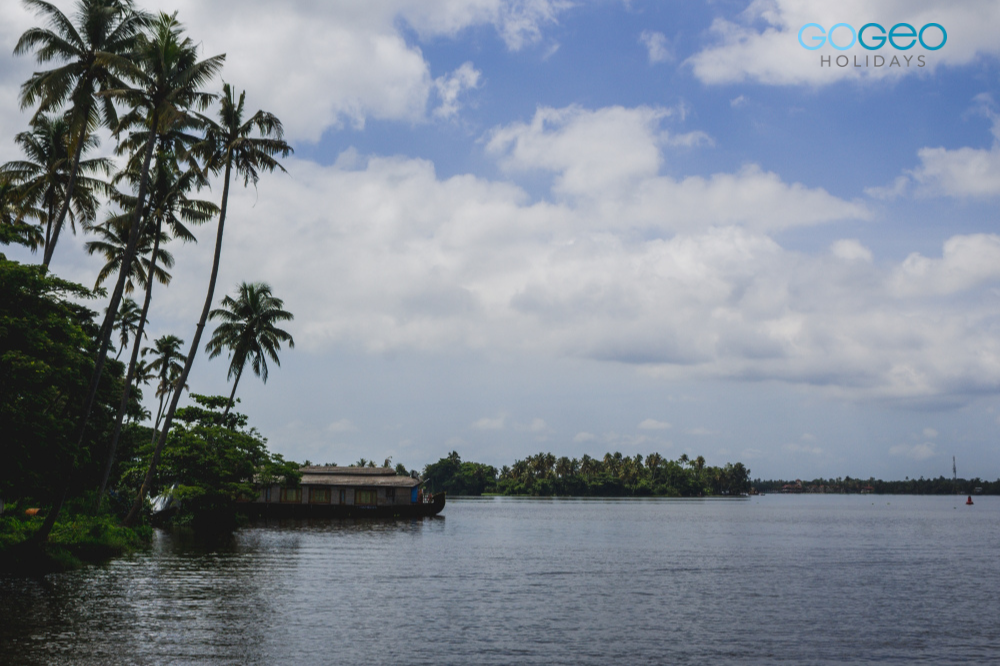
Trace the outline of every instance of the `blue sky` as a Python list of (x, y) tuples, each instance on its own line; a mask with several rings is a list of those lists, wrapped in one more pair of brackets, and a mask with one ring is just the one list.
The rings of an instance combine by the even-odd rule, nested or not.
[[(228, 53), (224, 80), (247, 90), (248, 104), (278, 113), (296, 150), (287, 170), (233, 196), (218, 297), (242, 280), (267, 280), (297, 317), (290, 328), (297, 342), (265, 385), (250, 376), (239, 385), (242, 406), (275, 449), (294, 459), (346, 463), (365, 456), (420, 467), (454, 449), (466, 458), (500, 465), (540, 450), (573, 456), (606, 452), (704, 455), (713, 465), (742, 459), (756, 476), (938, 476), (958, 457), (960, 475), (1000, 476), (1000, 240), (996, 210), (1000, 191), (1000, 6), (993, 3), (902, 2), (707, 2), (484, 0), (281, 3), (168, 1), (154, 8), (176, 10), (206, 54)], [(803, 23), (863, 25), (868, 22), (945, 25), (949, 40), (940, 51), (908, 50), (926, 59), (926, 68), (822, 68), (819, 57), (841, 55), (829, 46), (806, 52), (795, 39)], [(196, 247), (176, 247), (175, 283), (154, 296), (151, 333), (190, 337), (207, 280), (213, 230), (205, 229)], [(17, 85), (32, 69), (31, 59), (7, 57), (0, 66), (0, 126), (10, 138), (27, 122), (14, 103)], [(78, 236), (61, 241), (52, 268), (89, 285), (97, 269)], [(202, 357), (190, 383), (196, 392), (227, 393), (224, 363)], [(34, 17), (11, 2), (0, 9), (0, 36), (8, 51)], [(0, 146), (0, 160), (17, 157), (10, 140)], [(871, 54), (855, 45), (846, 56)]]

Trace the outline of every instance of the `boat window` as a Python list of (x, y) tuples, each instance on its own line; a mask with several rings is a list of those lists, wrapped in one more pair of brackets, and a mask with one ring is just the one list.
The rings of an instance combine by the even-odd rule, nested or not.
[(346, 489), (340, 489), (339, 492), (339, 504), (345, 504), (346, 502)]
[(377, 491), (374, 489), (359, 489), (355, 491), (355, 505), (377, 505)]
[(285, 502), (301, 502), (302, 497), (301, 494), (301, 488), (283, 488), (281, 491), (280, 501)]
[(310, 503), (330, 503), (330, 490), (325, 488), (312, 488), (310, 491)]
[(385, 492), (387, 501), (392, 502), (395, 500), (395, 488), (387, 488)]

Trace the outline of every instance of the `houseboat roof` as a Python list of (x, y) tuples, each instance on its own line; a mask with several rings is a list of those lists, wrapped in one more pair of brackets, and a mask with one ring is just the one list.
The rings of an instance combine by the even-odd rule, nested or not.
[(301, 485), (349, 486), (372, 486), (410, 488), (419, 485), (419, 481), (408, 476), (398, 476), (392, 468), (333, 467), (318, 466), (320, 467), (305, 467), (299, 468), (302, 474)]
[(304, 474), (344, 475), (357, 476), (396, 476), (395, 469), (390, 467), (366, 467), (344, 466), (302, 466), (299, 471)]

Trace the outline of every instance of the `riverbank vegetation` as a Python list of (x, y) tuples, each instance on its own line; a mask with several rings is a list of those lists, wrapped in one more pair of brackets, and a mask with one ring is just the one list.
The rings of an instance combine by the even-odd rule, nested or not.
[(988, 481), (977, 478), (970, 479), (938, 477), (887, 481), (872, 477), (865, 479), (848, 477), (819, 478), (808, 481), (798, 480), (769, 480), (755, 479), (752, 484), (756, 491), (771, 493), (839, 493), (843, 494), (860, 493), (885, 494), (935, 495), (961, 494), (961, 495), (984, 494), (996, 495), (1000, 493), (1000, 480)]
[[(218, 82), (226, 55), (201, 56), (199, 42), (187, 36), (176, 14), (146, 13), (129, 0), (78, 0), (71, 14), (40, 0), (23, 0), (41, 22), (20, 35), (14, 56), (34, 56), (39, 68), (20, 88), (20, 108), (30, 112), (27, 128), (12, 138), (24, 157), (0, 166), (0, 244), (22, 246), (38, 253), (38, 265), (19, 263), (0, 253), (0, 428), (6, 444), (0, 474), (0, 549), (5, 557), (29, 551), (91, 556), (132, 547), (147, 535), (148, 497), (183, 472), (187, 479), (175, 489), (190, 511), (218, 517), (220, 504), (244, 498), (255, 475), (278, 473), (294, 484), (293, 466), (267, 453), (264, 440), (246, 425), (246, 417), (230, 412), (245, 365), (266, 382), (269, 362), (276, 366), (281, 345), (293, 346), (292, 336), (275, 325), (293, 319), (265, 283), (244, 282), (213, 311), (231, 184), (256, 185), (262, 173), (284, 170), (278, 159), (291, 154), (279, 119), (264, 111), (251, 111), (239, 89)], [(214, 255), (200, 318), (190, 337), (163, 335), (150, 345), (146, 328), (155, 307), (154, 287), (170, 285), (177, 241), (189, 244), (197, 240), (191, 228), (215, 221)], [(206, 351), (229, 358), (230, 397), (206, 398), (193, 407), (179, 407), (209, 319), (222, 320)], [(78, 231), (90, 235), (86, 250), (105, 259), (92, 289), (60, 279), (49, 271), (61, 238)], [(143, 389), (150, 386), (159, 400), (155, 416), (143, 407)], [(215, 202), (199, 194), (212, 184), (222, 188)], [(97, 312), (85, 306), (99, 298), (103, 306)], [(108, 136), (114, 144), (97, 155)], [(25, 508), (40, 509), (32, 516), (22, 515)]]
[(585, 455), (580, 458), (557, 457), (550, 453), (540, 453), (515, 462), (498, 470), (492, 466), (471, 462), (463, 462), (456, 451), (424, 468), (424, 479), (430, 491), (444, 491), (454, 495), (476, 495), (489, 494), (538, 496), (625, 497), (663, 496), (674, 497), (732, 496), (750, 492), (749, 471), (740, 461), (720, 467), (708, 466), (702, 456), (692, 459), (685, 455), (673, 461), (655, 452), (645, 456), (638, 454), (630, 457), (617, 452), (595, 458)]

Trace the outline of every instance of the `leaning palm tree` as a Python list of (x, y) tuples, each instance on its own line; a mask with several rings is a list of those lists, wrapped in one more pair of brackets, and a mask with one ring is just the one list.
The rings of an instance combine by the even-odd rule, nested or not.
[(268, 376), (267, 358), (280, 367), (278, 352), (282, 342), (287, 342), (290, 349), (294, 347), (294, 340), (288, 332), (276, 327), (276, 323), (293, 320), (293, 314), (283, 309), (283, 300), (273, 296), (270, 286), (265, 283), (250, 283), (244, 282), (239, 285), (237, 298), (225, 296), (221, 303), (222, 307), (211, 311), (210, 318), (223, 321), (216, 329), (206, 347), (210, 360), (228, 351), (230, 358), (228, 378), (234, 380), (230, 398), (223, 415), (224, 421), (234, 403), (235, 393), (244, 368), (249, 360), (253, 372), (266, 383)]
[(22, 55), (34, 50), (38, 64), (59, 61), (59, 65), (52, 69), (35, 73), (21, 86), (20, 101), (22, 110), (38, 104), (36, 116), (68, 105), (67, 119), (70, 137), (66, 169), (65, 195), (57, 208), (51, 211), (46, 224), (52, 229), (52, 244), (46, 246), (43, 265), (48, 266), (60, 231), (64, 223), (77, 187), (82, 155), (86, 148), (95, 144), (94, 132), (101, 124), (112, 128), (118, 120), (112, 98), (102, 95), (108, 90), (121, 87), (120, 67), (111, 61), (112, 57), (127, 59), (134, 49), (141, 30), (148, 21), (148, 15), (135, 9), (132, 0), (81, 0), (76, 4), (75, 22), (52, 4), (43, 0), (24, 0), (24, 4), (46, 19), (47, 26), (31, 28), (22, 34), (14, 50), (14, 55)]
[[(206, 108), (216, 96), (202, 91), (201, 87), (216, 76), (221, 69), (225, 55), (198, 60), (198, 45), (182, 34), (182, 27), (174, 15), (161, 13), (138, 39), (134, 53), (127, 56), (108, 54), (101, 56), (113, 70), (121, 73), (125, 81), (118, 87), (110, 87), (104, 94), (131, 109), (116, 125), (115, 134), (120, 136), (133, 129), (147, 132), (148, 136), (139, 173), (138, 187), (129, 238), (122, 261), (123, 268), (131, 265), (140, 235), (141, 216), (144, 209), (151, 161), (157, 144), (157, 137), (190, 120), (192, 112)], [(108, 307), (108, 313), (101, 328), (98, 352), (76, 433), (76, 448), (80, 448), (96, 395), (110, 342), (111, 324), (122, 297), (127, 271), (120, 273)], [(46, 540), (65, 498), (65, 491), (36, 535), (39, 541)], [(133, 522), (138, 513), (136, 508), (130, 515)]]
[(184, 341), (173, 335), (165, 335), (155, 340), (153, 346), (144, 348), (142, 352), (143, 356), (151, 355), (152, 359), (144, 368), (158, 380), (156, 395), (160, 399), (153, 430), (155, 439), (155, 434), (163, 414), (164, 402), (168, 400), (178, 385), (177, 381), (183, 368), (181, 350)]
[(85, 224), (94, 219), (99, 204), (96, 194), (109, 192), (108, 184), (95, 176), (100, 173), (109, 176), (113, 164), (107, 157), (80, 161), (82, 153), (97, 146), (97, 140), (92, 137), (87, 138), (76, 153), (77, 169), (74, 188), (70, 188), (72, 158), (71, 145), (71, 123), (64, 117), (39, 114), (33, 120), (31, 130), (17, 134), (15, 140), (25, 154), (26, 159), (9, 162), (0, 167), (0, 173), (5, 179), (18, 185), (22, 204), (33, 207), (37, 212), (44, 230), (43, 267), (49, 265), (66, 216), (58, 219), (58, 211), (67, 210), (71, 227), (75, 234), (77, 220)]
[[(284, 170), (274, 155), (285, 157), (294, 151), (284, 140), (282, 124), (276, 116), (260, 110), (245, 120), (245, 93), (241, 93), (237, 103), (231, 86), (224, 84), (218, 123), (204, 117), (207, 138), (197, 149), (206, 162), (206, 168), (217, 174), (223, 173), (223, 189), (212, 269), (205, 303), (189, 350), (180, 382), (186, 382), (199, 348), (201, 337), (211, 310), (221, 257), (221, 251), (231, 180), (234, 174), (244, 179), (244, 186), (257, 183), (260, 171)], [(138, 517), (147, 490), (150, 486), (179, 401), (180, 393), (175, 391), (168, 409), (142, 485), (125, 520), (126, 525), (132, 524)]]
[(140, 313), (140, 309), (133, 299), (127, 298), (123, 300), (116, 318), (114, 327), (119, 333), (119, 340), (120, 344), (116, 358), (117, 361), (121, 354), (128, 345), (130, 339), (138, 339), (132, 337), (137, 335)]
[[(142, 234), (136, 248), (136, 254), (130, 266), (124, 268), (123, 263), (131, 229), (115, 225), (116, 220), (110, 220), (89, 229), (97, 238), (86, 243), (85, 247), (89, 255), (99, 254), (104, 257), (105, 263), (99, 272), (95, 282), (95, 290), (99, 288), (104, 281), (119, 271), (125, 272), (126, 278), (124, 290), (125, 294), (132, 294), (137, 286), (146, 290), (150, 274), (159, 283), (165, 285), (169, 284), (171, 276), (164, 267), (171, 268), (174, 263), (173, 255), (161, 246), (166, 239), (163, 233), (156, 235), (154, 227), (146, 227), (147, 232)], [(130, 299), (125, 298), (119, 309), (119, 319), (121, 310)]]
[[(208, 221), (217, 211), (215, 205), (206, 201), (191, 199), (187, 195), (192, 188), (204, 186), (204, 178), (200, 171), (192, 169), (181, 172), (172, 153), (160, 152), (151, 179), (151, 190), (145, 218), (143, 224), (155, 234), (153, 248), (150, 254), (151, 260), (146, 269), (146, 275), (156, 275), (160, 241), (170, 240), (164, 229), (168, 228), (173, 237), (188, 242), (195, 242), (193, 234), (187, 229), (186, 224), (200, 224)], [(138, 348), (134, 347), (132, 353), (116, 418), (116, 423), (109, 449), (97, 501), (98, 511), (101, 504), (115, 458), (132, 386), (132, 378), (137, 369), (138, 357)], [(146, 279), (145, 284), (145, 297), (138, 324), (138, 331), (143, 332), (151, 300), (153, 281)], [(137, 203), (135, 199), (120, 194), (119, 203), (126, 211)], [(122, 173), (126, 176), (134, 175), (135, 171), (131, 168)], [(127, 212), (122, 218), (128, 218)]]

